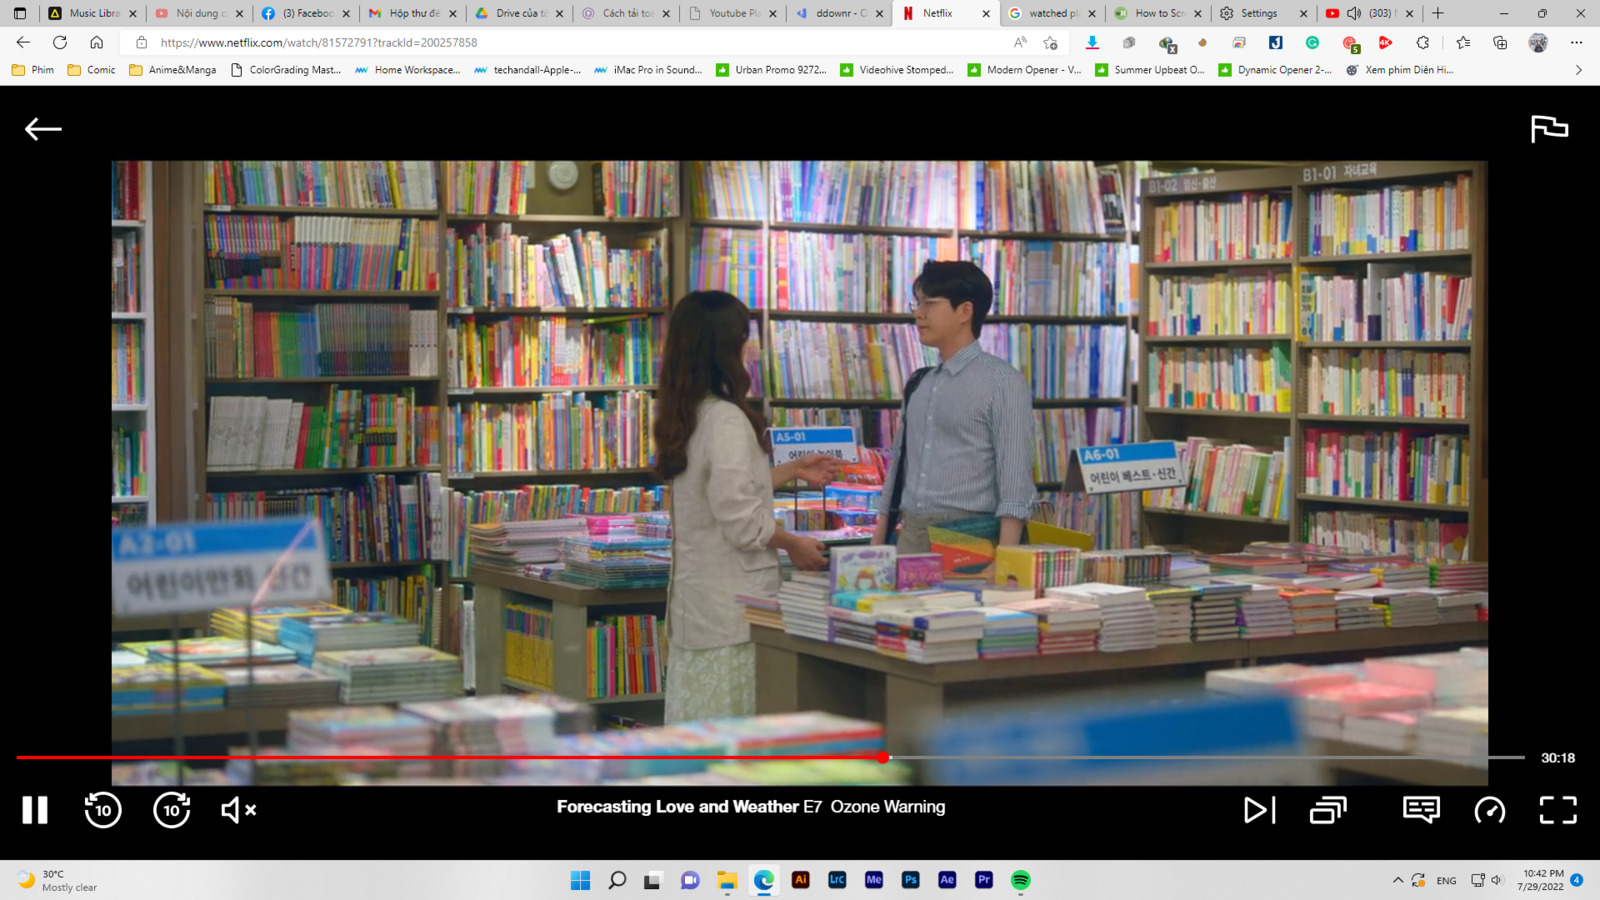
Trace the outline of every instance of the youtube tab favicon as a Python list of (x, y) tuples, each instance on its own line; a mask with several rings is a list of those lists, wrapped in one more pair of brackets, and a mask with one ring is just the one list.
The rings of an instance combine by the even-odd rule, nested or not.
[(1340, 17), (1340, 11), (1336, 8), (1325, 8), (1325, 17), (1329, 19), (1335, 19)]

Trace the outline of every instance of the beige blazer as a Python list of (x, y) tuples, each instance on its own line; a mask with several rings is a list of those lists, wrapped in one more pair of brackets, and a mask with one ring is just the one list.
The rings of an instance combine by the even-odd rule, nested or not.
[(710, 396), (699, 407), (699, 420), (686, 449), (687, 469), (671, 480), (672, 568), (669, 590), (668, 625), (671, 646), (694, 650), (711, 649), (749, 641), (749, 628), (734, 595), (775, 596), (781, 586), (778, 552), (766, 546), (776, 530), (770, 462), (745, 414), (730, 402)]

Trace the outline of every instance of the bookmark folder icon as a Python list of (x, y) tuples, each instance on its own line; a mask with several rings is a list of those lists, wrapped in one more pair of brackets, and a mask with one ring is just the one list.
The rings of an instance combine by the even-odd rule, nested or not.
[(21, 64), (13, 64), (11, 68), (12, 74), (14, 76), (24, 76), (26, 73), (26, 67)]
[(70, 76), (80, 76), (82, 73), (81, 66), (76, 64), (68, 64), (67, 69), (67, 74)]
[(141, 64), (131, 64), (128, 66), (129, 76), (142, 76), (143, 68)]

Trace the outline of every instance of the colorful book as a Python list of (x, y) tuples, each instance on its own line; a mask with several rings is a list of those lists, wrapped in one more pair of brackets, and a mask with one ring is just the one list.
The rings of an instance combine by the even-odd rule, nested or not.
[(921, 590), (934, 587), (942, 581), (944, 573), (944, 560), (943, 555), (936, 553), (898, 555), (895, 562), (896, 568), (896, 590)]
[(830, 552), (830, 582), (835, 591), (881, 591), (891, 589), (897, 582), (896, 559), (897, 555), (894, 547), (889, 545), (873, 546), (843, 546), (832, 548)]

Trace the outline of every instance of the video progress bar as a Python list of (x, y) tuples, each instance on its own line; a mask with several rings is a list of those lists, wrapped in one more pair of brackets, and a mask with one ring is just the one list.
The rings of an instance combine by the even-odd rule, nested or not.
[(1529, 759), (1525, 756), (1415, 756), (1409, 753), (1397, 754), (1380, 754), (1376, 756), (890, 756), (890, 759), (940, 759), (946, 761), (973, 759), (1172, 759), (1176, 761), (1193, 761), (1197, 759), (1218, 759), (1224, 761), (1278, 762), (1305, 759), (1317, 759), (1321, 761), (1338, 761), (1342, 759), (1415, 759), (1419, 762), (1478, 762), (1509, 759)]

